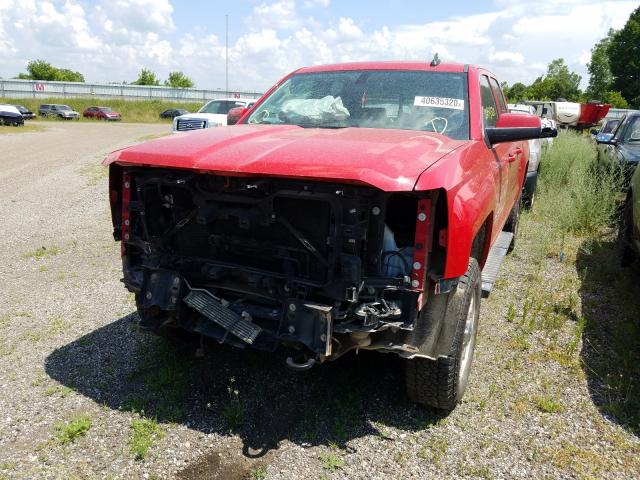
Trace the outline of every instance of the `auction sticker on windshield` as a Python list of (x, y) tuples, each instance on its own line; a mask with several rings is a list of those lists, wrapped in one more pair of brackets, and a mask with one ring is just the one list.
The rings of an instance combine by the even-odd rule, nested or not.
[(423, 96), (416, 96), (414, 100), (414, 106), (434, 107), (460, 110), (464, 110), (464, 100), (460, 99), (452, 98), (441, 97)]

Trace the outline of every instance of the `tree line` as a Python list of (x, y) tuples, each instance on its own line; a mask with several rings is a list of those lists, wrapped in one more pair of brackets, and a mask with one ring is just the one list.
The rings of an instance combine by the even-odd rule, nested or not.
[[(16, 78), (30, 80), (58, 81), (77, 82), (85, 82), (84, 76), (79, 72), (66, 69), (57, 68), (44, 60), (38, 59), (29, 61), (26, 68), (27, 72), (19, 74)], [(182, 72), (177, 71), (170, 72), (168, 78), (164, 81), (164, 85), (175, 88), (193, 88), (196, 83)], [(131, 82), (132, 85), (145, 85), (158, 86), (161, 84), (155, 73), (147, 69), (142, 68), (136, 80)], [(124, 85), (128, 82), (122, 82)]]
[(623, 28), (619, 30), (609, 30), (606, 37), (597, 42), (591, 50), (591, 59), (587, 67), (589, 74), (589, 84), (584, 92), (580, 90), (581, 75), (570, 71), (563, 58), (555, 59), (549, 64), (546, 74), (537, 78), (530, 86), (520, 82), (511, 85), (503, 84), (503, 89), (510, 102), (520, 102), (524, 100), (555, 100), (562, 99), (578, 102), (598, 101), (611, 104), (619, 108), (640, 108), (640, 6), (632, 14)]

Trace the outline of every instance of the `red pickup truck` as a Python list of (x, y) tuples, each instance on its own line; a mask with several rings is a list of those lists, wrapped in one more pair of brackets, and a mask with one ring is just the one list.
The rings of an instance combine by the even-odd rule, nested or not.
[(536, 116), (510, 114), (496, 77), (484, 69), (468, 65), (415, 61), (355, 63), (301, 68), (278, 81), (234, 126), (173, 135), (114, 152), (104, 160), (110, 169), (110, 200), (115, 239), (121, 241), (125, 286), (135, 294), (142, 328), (159, 333), (189, 331), (230, 345), (270, 350), (289, 348), (288, 367), (301, 370), (359, 349), (393, 352), (404, 358), (408, 397), (419, 403), (451, 411), (464, 394), (474, 349), (482, 293), (489, 293), (501, 260), (514, 240), (528, 158), (527, 140), (547, 135)]

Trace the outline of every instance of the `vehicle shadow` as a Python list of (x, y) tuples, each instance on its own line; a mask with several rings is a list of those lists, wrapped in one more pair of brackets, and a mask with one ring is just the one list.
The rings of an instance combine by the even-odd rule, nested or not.
[(631, 268), (621, 268), (615, 241), (607, 240), (586, 240), (579, 248), (576, 265), (581, 281), (580, 293), (584, 320), (583, 340), (581, 358), (591, 397), (594, 403), (605, 417), (616, 422), (640, 437), (640, 265), (636, 264)]
[(285, 368), (285, 354), (280, 352), (274, 354), (234, 349), (214, 343), (204, 345), (204, 356), (196, 357), (198, 342), (178, 343), (139, 331), (137, 314), (133, 313), (92, 332), (54, 351), (46, 360), (46, 373), (59, 382), (109, 408), (139, 412), (160, 422), (178, 422), (201, 432), (240, 436), (243, 443), (243, 456), (257, 458), (276, 448), (281, 440), (287, 439), (301, 446), (334, 445), (345, 448), (348, 440), (369, 435), (377, 436), (381, 441), (394, 441), (384, 432), (384, 425), (411, 430), (423, 429), (443, 418), (442, 414), (415, 406), (409, 402), (404, 392), (400, 359), (395, 356), (365, 352), (346, 356), (336, 362), (320, 365), (306, 372), (293, 372)]

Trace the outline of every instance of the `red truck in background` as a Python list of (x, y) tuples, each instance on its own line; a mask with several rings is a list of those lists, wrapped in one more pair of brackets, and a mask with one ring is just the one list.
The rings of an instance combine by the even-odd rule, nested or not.
[(281, 80), (231, 127), (196, 131), (162, 138), (111, 153), (103, 162), (110, 167), (110, 200), (115, 239), (121, 241), (125, 286), (135, 293), (141, 328), (160, 333), (184, 330), (238, 347), (251, 347), (272, 351), (280, 347), (292, 350), (287, 365), (299, 371), (358, 349), (392, 352), (404, 357), (408, 397), (421, 404), (451, 411), (460, 400), (467, 385), (479, 318), (481, 295), (490, 291), (500, 263), (515, 238), (528, 156), (527, 140), (555, 134), (542, 129), (538, 116), (510, 114), (495, 75), (475, 66), (434, 62), (369, 62), (310, 67), (297, 70)]

